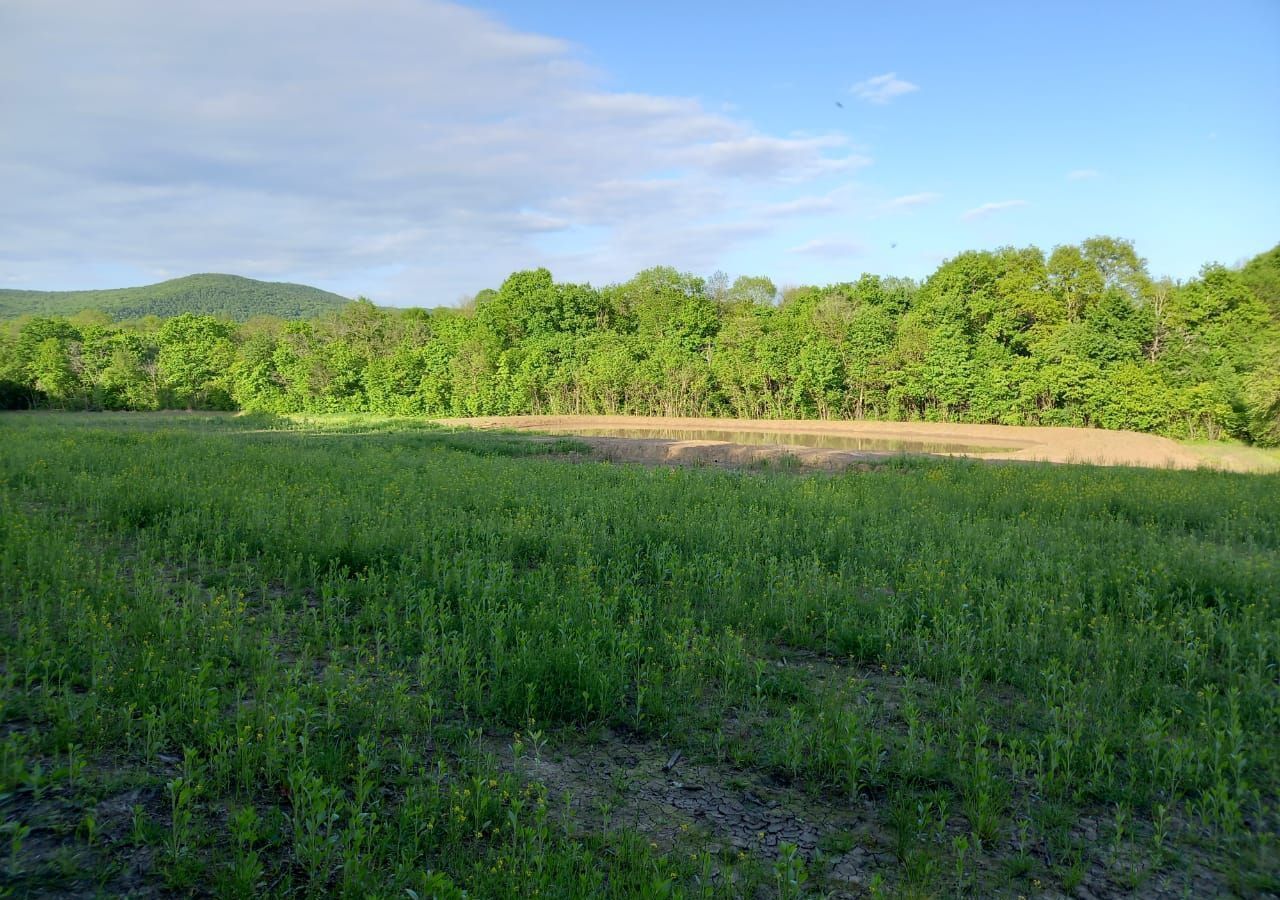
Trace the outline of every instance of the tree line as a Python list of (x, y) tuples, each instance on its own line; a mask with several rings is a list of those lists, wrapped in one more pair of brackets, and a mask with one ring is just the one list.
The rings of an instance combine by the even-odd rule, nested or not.
[(945, 262), (924, 281), (864, 275), (855, 282), (778, 291), (766, 277), (702, 278), (659, 266), (607, 287), (555, 282), (546, 268), (518, 272), (461, 308), (384, 310), (363, 299), (312, 321), (257, 317), (243, 323), (193, 313), (118, 323), (99, 312), (14, 319), (0, 333), (0, 406), (83, 409), (236, 409), (278, 412), (369, 412), (398, 415), (610, 414), (955, 421), (1131, 429), (1192, 438), (1232, 437), (1270, 446), (1280, 443), (1280, 246), (1237, 270), (1213, 263), (1186, 284), (1153, 278), (1129, 241), (1099, 237), (1045, 252), (1035, 247), (967, 252)]

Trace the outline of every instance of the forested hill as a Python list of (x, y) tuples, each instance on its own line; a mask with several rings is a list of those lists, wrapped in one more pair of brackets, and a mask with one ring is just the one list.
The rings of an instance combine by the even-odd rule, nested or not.
[(147, 286), (104, 290), (54, 292), (48, 291), (0, 290), (0, 318), (14, 318), (22, 315), (67, 316), (86, 310), (101, 311), (116, 320), (133, 319), (151, 315), (169, 317), (187, 313), (209, 315), (243, 321), (258, 315), (269, 315), (292, 319), (314, 317), (324, 312), (337, 309), (350, 302), (348, 298), (305, 285), (262, 281), (227, 274), (196, 274)]
[(1046, 251), (1032, 247), (961, 253), (921, 281), (864, 275), (854, 282), (779, 290), (765, 277), (706, 279), (661, 266), (604, 288), (556, 281), (546, 269), (517, 272), (464, 309), (382, 309), (362, 300), (307, 321), (262, 318), (241, 325), (206, 314), (112, 325), (101, 316), (37, 317), (0, 324), (0, 406), (119, 409), (204, 408), (299, 412), (369, 412), (411, 416), (586, 413), (784, 418), (853, 418), (1100, 427), (1280, 444), (1280, 311), (1274, 303), (1280, 254), (1272, 250), (1238, 270), (1210, 264), (1186, 284), (1153, 278), (1129, 241), (1100, 237)]

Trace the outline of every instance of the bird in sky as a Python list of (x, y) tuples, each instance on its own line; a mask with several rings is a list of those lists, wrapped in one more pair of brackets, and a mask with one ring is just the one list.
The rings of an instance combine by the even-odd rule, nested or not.
[(844, 107), (843, 103), (839, 101), (835, 101), (835, 105), (839, 108), (843, 109)]

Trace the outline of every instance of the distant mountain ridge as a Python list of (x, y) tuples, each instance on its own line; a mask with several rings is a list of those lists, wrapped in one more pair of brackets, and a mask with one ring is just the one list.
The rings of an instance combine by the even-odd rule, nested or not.
[(306, 285), (263, 281), (228, 274), (195, 274), (146, 286), (114, 289), (79, 291), (37, 291), (0, 289), (0, 318), (13, 318), (24, 315), (68, 316), (84, 310), (99, 310), (118, 320), (141, 318), (150, 315), (169, 317), (184, 313), (207, 314), (243, 321), (257, 315), (269, 315), (293, 319), (311, 318), (346, 305), (350, 298)]

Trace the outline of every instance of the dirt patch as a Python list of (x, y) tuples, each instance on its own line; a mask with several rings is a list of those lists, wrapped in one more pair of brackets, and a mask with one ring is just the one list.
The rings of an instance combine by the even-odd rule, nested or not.
[[(588, 830), (633, 829), (663, 851), (709, 853), (717, 862), (713, 878), (731, 878), (734, 863), (750, 857), (770, 865), (782, 855), (782, 844), (791, 844), (825, 897), (866, 897), (876, 883), (892, 892), (910, 877), (896, 851), (886, 795), (876, 791), (855, 800), (830, 792), (812, 793), (760, 771), (687, 759), (659, 741), (607, 731), (592, 743), (571, 743), (514, 761), (507, 738), (494, 736), (485, 743), (500, 765), (544, 786), (554, 806), (567, 799), (567, 812), (575, 827)], [(1227, 896), (1230, 892), (1222, 877), (1208, 869), (1198, 854), (1189, 852), (1181, 866), (1165, 867), (1149, 859), (1150, 824), (1133, 822), (1134, 837), (1112, 847), (1113, 821), (1105, 814), (1081, 816), (1070, 830), (1083, 855), (1077, 882), (1068, 895), (1083, 900), (1118, 900), (1127, 896), (1169, 900), (1182, 896)], [(974, 865), (968, 889), (982, 891), (1015, 886), (1003, 872), (1015, 860), (1024, 859), (1034, 884), (1070, 862), (1056, 857), (1042, 835), (1025, 842), (1012, 822)], [(970, 834), (966, 819), (952, 811), (936, 833), (918, 838), (910, 853), (941, 867), (941, 853), (956, 838)], [(1066, 898), (1046, 884), (1040, 896)]]
[[(6, 858), (0, 866), (0, 887), (7, 886), (20, 897), (91, 897), (114, 896), (147, 897), (165, 895), (154, 877), (154, 849), (135, 843), (130, 835), (136, 809), (150, 821), (161, 822), (165, 817), (165, 806), (156, 771), (120, 768), (103, 759), (84, 770), (75, 789), (60, 783), (45, 783), (38, 792), (24, 785), (0, 797), (0, 821), (5, 822)], [(58, 760), (40, 759), (46, 772), (55, 772)]]
[[(492, 735), (484, 743), (498, 764), (528, 781), (542, 783), (553, 806), (563, 806), (574, 826), (586, 830), (633, 829), (664, 851), (708, 853), (717, 863), (714, 876), (732, 878), (735, 862), (748, 858), (772, 866), (790, 844), (825, 897), (866, 897), (876, 886), (894, 892), (925, 884), (956, 884), (962, 894), (1011, 892), (1032, 885), (1040, 896), (1089, 900), (1231, 895), (1229, 883), (1194, 842), (1194, 826), (1175, 817), (1170, 827), (1168, 856), (1153, 858), (1152, 823), (1143, 816), (1127, 818), (1121, 833), (1111, 809), (1080, 808), (1060, 827), (1032, 823), (1038, 798), (1014, 781), (1008, 820), (970, 861), (962, 882), (950, 872), (956, 863), (948, 851), (957, 839), (975, 840), (960, 799), (944, 787), (932, 792), (925, 780), (892, 788), (872, 784), (855, 797), (834, 787), (787, 775), (775, 762), (715, 759), (696, 749), (679, 752), (681, 742), (605, 729), (589, 739), (567, 733), (537, 754), (514, 759), (508, 735)], [(877, 728), (906, 731), (897, 714), (909, 692), (929, 717), (928, 695), (944, 686), (801, 649), (778, 646), (776, 657), (761, 658), (770, 671), (794, 671), (812, 690), (851, 689), (850, 702), (871, 702)], [(912, 803), (935, 798), (934, 818), (904, 839), (899, 820), (902, 795)], [(731, 716), (721, 723), (728, 740), (750, 745), (752, 732), (766, 726), (759, 715)], [(996, 689), (990, 698), (1011, 711), (1018, 701), (1011, 689)], [(1063, 881), (1065, 893), (1049, 886)]]
[[(869, 438), (897, 441), (966, 444), (984, 448), (984, 452), (954, 454), (989, 460), (1143, 466), (1187, 469), (1214, 464), (1229, 470), (1248, 470), (1243, 460), (1229, 456), (1210, 462), (1204, 455), (1167, 438), (1135, 432), (1080, 428), (1063, 428), (912, 422), (903, 423), (860, 421), (781, 421), (615, 416), (514, 416), (447, 419), (438, 420), (443, 424), (463, 427), (571, 434), (578, 430), (621, 429), (680, 429), (731, 430), (739, 432), (797, 434), (838, 438)], [(801, 466), (833, 470), (880, 462), (897, 454), (892, 452), (837, 450), (813, 446), (740, 444), (731, 442), (589, 435), (578, 438), (605, 459), (630, 462), (693, 463), (744, 466), (793, 462)]]
[[(800, 858), (811, 864), (825, 855), (818, 872), (848, 889), (868, 885), (876, 874), (892, 879), (896, 862), (885, 837), (879, 831), (872, 801), (816, 797), (760, 773), (709, 765), (689, 759), (661, 743), (606, 731), (595, 743), (544, 750), (538, 758), (526, 757), (516, 767), (508, 745), (494, 743), (493, 750), (504, 766), (517, 768), (523, 777), (544, 784), (552, 801), (568, 796), (568, 809), (575, 825), (589, 829), (633, 828), (663, 850), (682, 849), (704, 851), (729, 862), (740, 854), (771, 860), (779, 856), (781, 844), (794, 845)], [(835, 834), (845, 840), (840, 851), (824, 853)]]

